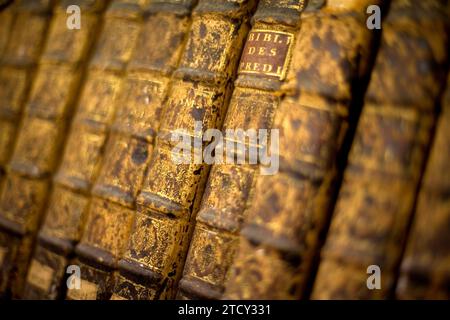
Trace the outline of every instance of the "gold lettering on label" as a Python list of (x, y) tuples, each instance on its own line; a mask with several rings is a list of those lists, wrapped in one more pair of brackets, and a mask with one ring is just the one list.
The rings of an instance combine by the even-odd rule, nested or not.
[(272, 77), (276, 77), (280, 80), (284, 79), (286, 75), (290, 60), (291, 49), (293, 42), (293, 34), (286, 32), (271, 30), (252, 30), (249, 35), (245, 46), (244, 53), (241, 58), (239, 70), (240, 74), (245, 73)]
[(263, 72), (268, 73), (270, 73), (272, 70), (272, 65), (264, 64), (263, 68)]
[(50, 267), (41, 263), (37, 260), (33, 260), (27, 277), (27, 282), (35, 287), (47, 292), (50, 288), (52, 281), (54, 270)]

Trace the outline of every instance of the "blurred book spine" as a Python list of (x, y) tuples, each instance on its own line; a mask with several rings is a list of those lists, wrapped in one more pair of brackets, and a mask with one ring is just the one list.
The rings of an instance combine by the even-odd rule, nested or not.
[[(110, 2), (101, 18), (101, 26), (96, 33), (98, 37), (89, 62), (85, 78), (60, 165), (54, 179), (55, 184), (48, 208), (46, 219), (39, 235), (40, 249), (45, 250), (54, 257), (54, 261), (49, 266), (54, 268), (51, 276), (59, 291), (46, 293), (56, 296), (64, 297), (68, 288), (68, 297), (75, 287), (67, 288), (65, 281), (66, 269), (68, 265), (76, 265), (84, 272), (82, 263), (74, 259), (75, 247), (80, 240), (86, 227), (87, 219), (91, 196), (91, 190), (98, 176), (100, 167), (103, 161), (105, 146), (115, 114), (115, 100), (121, 88), (126, 67), (134, 48), (141, 22), (141, 16), (145, 1), (114, 0)], [(82, 282), (79, 293), (86, 289), (86, 284)]]
[[(36, 90), (42, 94), (55, 94), (55, 100), (44, 100), (46, 106), (56, 106), (59, 101), (66, 104), (56, 108), (54, 135), (65, 135), (65, 128), (69, 129), (63, 145), (54, 145), (55, 162), (61, 153), (63, 157), (57, 167), (56, 174), (53, 178), (53, 186), (49, 193), (49, 198), (40, 230), (38, 234), (36, 246), (28, 272), (24, 294), (25, 299), (57, 299), (64, 295), (63, 281), (66, 275), (66, 267), (75, 242), (79, 239), (86, 202), (85, 195), (88, 191), (89, 184), (95, 171), (96, 157), (102, 142), (102, 135), (107, 116), (101, 117), (110, 111), (106, 94), (96, 98), (106, 89), (97, 83), (92, 84), (91, 75), (98, 64), (95, 60), (88, 64), (98, 34), (101, 28), (102, 16), (108, 2), (100, 1), (79, 0), (81, 1), (62, 1), (55, 8), (49, 35), (49, 42), (45, 51), (46, 63), (41, 70), (41, 84)], [(67, 9), (71, 4), (80, 7), (80, 29), (69, 29), (66, 24), (68, 18)], [(102, 50), (102, 45), (96, 45), (95, 54)], [(81, 101), (67, 95), (81, 95)], [(50, 121), (52, 113), (47, 113), (43, 117)], [(50, 140), (57, 136), (49, 136)]]
[(441, 114), (438, 121), (434, 140), (419, 194), (417, 206), (411, 230), (407, 239), (406, 251), (402, 261), (396, 292), (396, 298), (403, 299), (441, 299), (446, 300), (450, 299), (450, 201), (449, 197), (450, 191), (450, 173), (448, 166), (450, 159), (450, 78), (448, 78), (446, 93)]
[[(323, 250), (312, 297), (316, 299), (373, 299), (388, 298), (392, 296), (402, 252), (430, 142), (439, 103), (445, 82), (448, 59), (448, 17), (442, 1), (410, 1), (392, 1), (388, 15), (383, 25), (381, 44), (353, 144), (331, 224)], [(371, 291), (368, 284), (369, 273), (375, 266), (381, 273), (381, 287)]]
[(0, 191), (0, 249), (2, 258), (0, 262), (0, 296), (12, 296), (16, 298), (20, 296), (24, 282), (24, 278), (38, 222), (38, 214), (42, 201), (40, 197), (45, 191), (46, 186), (40, 185), (35, 187), (31, 181), (28, 185), (16, 185), (22, 174), (26, 176), (27, 172), (16, 173), (14, 169), (14, 164), (10, 161), (24, 115), (25, 105), (29, 98), (32, 84), (37, 74), (36, 69), (47, 38), (47, 31), (51, 18), (51, 11), (55, 1), (40, 1), (22, 0), (14, 3), (2, 13), (1, 22), (2, 33), (8, 34), (7, 24), (10, 24), (9, 36), (2, 51), (0, 70)]
[[(104, 160), (100, 167), (98, 177), (94, 184), (82, 239), (76, 250), (79, 259), (82, 263), (82, 282), (87, 285), (88, 291), (69, 290), (68, 298), (82, 299), (107, 299), (111, 296), (117, 274), (117, 263), (122, 255), (129, 236), (135, 208), (135, 199), (149, 161), (160, 118), (162, 100), (164, 99), (171, 74), (176, 67), (180, 48), (184, 41), (184, 35), (192, 1), (152, 1), (142, 9), (142, 19), (131, 59), (128, 63), (121, 88), (117, 97), (112, 103), (116, 106), (116, 112), (108, 141), (104, 149)], [(160, 50), (156, 50), (156, 45), (161, 45)], [(94, 287), (96, 294), (91, 293)]]
[(7, 3), (7, 6), (5, 8), (1, 8), (0, 15), (0, 64), (1, 62), (1, 58), (5, 50), (11, 35), (16, 11), (15, 7), (17, 4), (17, 2), (13, 2), (11, 3)]

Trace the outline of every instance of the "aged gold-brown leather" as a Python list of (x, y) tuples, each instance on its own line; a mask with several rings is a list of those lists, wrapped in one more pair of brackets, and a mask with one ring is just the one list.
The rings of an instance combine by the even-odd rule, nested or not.
[[(139, 235), (143, 237), (138, 240), (145, 242), (147, 237), (153, 235), (150, 230), (140, 224), (140, 217), (136, 215), (135, 208), (136, 195), (140, 192), (144, 177), (151, 160), (155, 142), (161, 123), (164, 110), (164, 102), (171, 85), (171, 76), (179, 65), (186, 44), (187, 36), (191, 23), (191, 12), (197, 1), (152, 1), (148, 7), (146, 21), (137, 45), (137, 49), (128, 69), (127, 84), (123, 92), (126, 93), (119, 104), (125, 106), (119, 109), (113, 130), (125, 136), (115, 140), (124, 142), (127, 132), (128, 136), (126, 145), (141, 144), (135, 146), (131, 154), (124, 156), (116, 165), (127, 169), (123, 170), (123, 174), (115, 173), (124, 186), (135, 187), (135, 189), (126, 189), (133, 209), (133, 222), (131, 231), (133, 237)], [(134, 243), (130, 238), (131, 234), (123, 241), (124, 251), (118, 264), (119, 270), (115, 286), (112, 292), (112, 299), (150, 299), (153, 292), (144, 286), (148, 281), (129, 259), (134, 257)], [(140, 96), (141, 91), (149, 92), (145, 97)], [(126, 179), (135, 179), (132, 182)]]
[(373, 43), (375, 35), (366, 28), (365, 8), (374, 1), (359, 1), (331, 1), (306, 11), (302, 17), (301, 27), (298, 33), (291, 66), (284, 89), (287, 93), (275, 113), (273, 128), (280, 130), (280, 171), (274, 175), (260, 176), (256, 179), (255, 186), (240, 239), (238, 252), (231, 269), (224, 296), (231, 299), (296, 299), (305, 297), (308, 287), (308, 282), (320, 242), (320, 235), (328, 221), (337, 179), (338, 160), (342, 157), (350, 119), (358, 112), (358, 98), (364, 89), (364, 79), (367, 75), (369, 62), (374, 52)]
[[(444, 299), (450, 298), (448, 141), (449, 135), (449, 0), (0, 0), (0, 298), (117, 300), (194, 299)], [(69, 24), (80, 7), (81, 29)], [(180, 149), (180, 136), (191, 150)], [(205, 162), (208, 153), (220, 163)], [(203, 135), (207, 129), (214, 129), (213, 137)], [(258, 136), (263, 128), (268, 137)], [(270, 156), (270, 165), (261, 158)]]
[(195, 138), (194, 125), (196, 121), (201, 122), (204, 131), (209, 128), (221, 128), (230, 99), (232, 86), (236, 74), (241, 50), (248, 32), (248, 20), (257, 3), (252, 0), (218, 0), (208, 1), (200, 0), (193, 13), (192, 23), (186, 46), (178, 68), (175, 72), (164, 108), (164, 113), (161, 124), (157, 142), (142, 190), (138, 197), (137, 223), (131, 238), (125, 260), (130, 268), (140, 270), (142, 277), (147, 280), (149, 298), (173, 298), (180, 278), (194, 225), (195, 217), (202, 195), (209, 167), (206, 163), (174, 163), (171, 150), (175, 145), (171, 138), (173, 131), (183, 128), (188, 137)]
[[(292, 55), (295, 35), (299, 27), (300, 15), (306, 4), (302, 1), (277, 1), (261, 0), (253, 19), (253, 25), (246, 42), (238, 70), (238, 76), (222, 131), (226, 140), (234, 141), (234, 137), (226, 136), (226, 129), (258, 130), (271, 128), (275, 111), (278, 107), (281, 94), (281, 85), (285, 79)], [(206, 299), (220, 299), (223, 293), (227, 272), (233, 261), (239, 241), (239, 233), (244, 217), (244, 213), (257, 171), (259, 165), (227, 164), (215, 164), (211, 171), (197, 217), (197, 221), (179, 290), (178, 298), (187, 299), (197, 298)], [(259, 144), (256, 148), (263, 148)], [(248, 141), (245, 146), (249, 148)], [(271, 56), (270, 52), (276, 52)]]
[[(84, 189), (79, 185), (85, 180), (76, 173), (83, 172), (82, 162), (75, 162), (78, 168), (70, 167), (65, 159), (63, 166), (59, 165), (54, 185), (45, 208), (45, 217), (38, 235), (35, 251), (28, 270), (27, 281), (23, 298), (30, 299), (54, 299), (62, 296), (61, 283), (65, 276), (67, 261), (66, 255), (72, 253), (73, 243), (80, 237), (80, 222), (83, 211), (84, 200), (82, 193)], [(41, 94), (62, 93), (64, 88), (68, 89), (67, 95), (72, 95), (72, 100), (77, 100), (75, 96), (79, 91), (79, 87), (85, 79), (82, 73), (96, 39), (90, 33), (100, 29), (100, 20), (105, 6), (103, 1), (87, 1), (69, 2), (79, 6), (83, 13), (81, 17), (81, 29), (76, 31), (69, 30), (66, 26), (67, 15), (66, 10), (68, 4), (64, 1), (55, 6), (45, 51), (43, 57), (58, 63), (58, 67), (48, 66), (36, 79), (34, 85)], [(79, 102), (74, 102), (78, 105), (74, 108), (60, 96), (56, 95), (53, 100), (46, 99), (41, 103), (55, 110), (47, 109), (46, 114), (49, 118), (54, 117), (54, 122), (62, 128), (67, 127), (73, 112), (70, 108), (80, 110)], [(73, 128), (68, 133), (68, 137), (64, 142), (64, 146), (54, 146), (60, 150), (55, 152), (55, 161), (59, 160), (59, 154), (63, 153), (62, 157), (66, 158), (69, 153), (75, 154), (81, 151), (83, 156), (87, 156), (86, 152), (93, 150), (84, 148), (84, 136), (79, 132), (77, 143), (71, 143)], [(59, 135), (63, 135), (65, 131), (54, 131)], [(71, 74), (77, 74), (77, 80), (73, 79)]]
[[(24, 122), (23, 126), (35, 119), (29, 130), (44, 130), (52, 128), (52, 124), (32, 113), (39, 108), (38, 99), (31, 88), (33, 79), (38, 77), (41, 68), (54, 64), (53, 58), (43, 55), (40, 62), (41, 53), (48, 51), (44, 48), (53, 5), (51, 1), (30, 1), (25, 0), (15, 3), (2, 14), (2, 42), (4, 46), (1, 57), (0, 76), (0, 165), (0, 227), (0, 296), (20, 297), (29, 260), (48, 188), (48, 180), (39, 178), (47, 176), (45, 165), (51, 163), (46, 156), (39, 158), (39, 149), (35, 142), (44, 136), (45, 132), (33, 133), (28, 130), (20, 130), (20, 123)], [(9, 37), (5, 39), (8, 23), (11, 23)], [(32, 99), (36, 102), (33, 108)], [(23, 151), (31, 146), (30, 150)]]
[(450, 213), (450, 207), (448, 195), (450, 188), (450, 174), (447, 168), (450, 158), (450, 146), (448, 142), (450, 135), (450, 79), (447, 79), (447, 87), (445, 96), (436, 129), (435, 137), (418, 196), (418, 203), (415, 211), (413, 225), (406, 242), (406, 250), (401, 265), (401, 269), (396, 290), (396, 298), (403, 299), (450, 299), (449, 285), (450, 281), (450, 231), (449, 227)]
[[(322, 251), (321, 261), (312, 296), (316, 299), (373, 299), (388, 298), (392, 296), (396, 280), (396, 275), (414, 206), (418, 187), (421, 177), (443, 87), (446, 77), (446, 65), (448, 58), (448, 17), (441, 1), (408, 1), (393, 1), (383, 28), (381, 44), (354, 140), (325, 246)], [(369, 267), (380, 267), (381, 275), (381, 288), (369, 289)]]
[[(66, 299), (106, 299), (110, 296), (114, 280), (113, 271), (122, 252), (131, 227), (132, 209), (119, 201), (124, 198), (120, 178), (113, 180), (117, 185), (112, 185), (111, 179), (120, 169), (124, 170), (128, 167), (118, 167), (114, 162), (127, 155), (134, 145), (128, 150), (124, 148), (118, 151), (111, 157), (112, 146), (119, 142), (118, 134), (112, 129), (117, 120), (117, 111), (123, 108), (121, 98), (126, 82), (126, 71), (135, 52), (139, 36), (143, 26), (143, 13), (148, 4), (148, 0), (112, 0), (105, 14), (102, 31), (90, 63), (90, 67), (80, 103), (79, 111), (75, 116), (71, 131), (74, 147), (79, 133), (83, 133), (83, 144), (87, 151), (80, 153), (67, 150), (57, 176), (63, 184), (71, 186), (69, 181), (83, 182), (79, 185), (83, 191), (84, 196), (73, 201), (69, 198), (75, 209), (67, 214), (79, 214), (78, 222), (81, 229), (75, 248), (76, 258), (70, 263), (81, 266), (81, 288), (68, 288)], [(68, 187), (66, 194), (72, 198), (74, 194)], [(103, 169), (108, 165), (108, 175)], [(96, 192), (101, 188), (103, 193)], [(119, 146), (124, 146), (122, 140)]]

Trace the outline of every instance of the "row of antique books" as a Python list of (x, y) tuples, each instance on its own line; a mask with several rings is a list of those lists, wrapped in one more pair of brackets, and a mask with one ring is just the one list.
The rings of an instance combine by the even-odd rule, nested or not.
[[(0, 297), (22, 299), (397, 299), (450, 298), (450, 82), (446, 86), (449, 57), (449, 2), (441, 0), (157, 0), (7, 0), (0, 11)], [(262, 163), (174, 163), (173, 133), (182, 127), (193, 138), (198, 122), (205, 129), (277, 129), (279, 169), (275, 174), (261, 174)]]

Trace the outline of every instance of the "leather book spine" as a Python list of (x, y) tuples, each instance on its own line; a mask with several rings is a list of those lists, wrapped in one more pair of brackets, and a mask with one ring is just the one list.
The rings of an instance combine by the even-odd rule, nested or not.
[[(116, 111), (109, 138), (104, 148), (103, 161), (99, 169), (98, 177), (93, 185), (90, 203), (82, 238), (76, 249), (78, 259), (82, 261), (82, 278), (87, 288), (98, 288), (97, 299), (107, 299), (111, 296), (117, 276), (117, 263), (122, 255), (128, 240), (136, 206), (135, 199), (140, 188), (144, 174), (150, 160), (156, 133), (159, 127), (162, 103), (166, 95), (172, 73), (176, 69), (189, 25), (189, 14), (195, 1), (170, 1), (151, 1), (144, 10), (143, 18), (134, 51), (128, 64), (121, 89), (116, 99), (112, 102), (115, 106)], [(69, 298), (80, 298), (74, 289), (69, 291)]]
[(261, 175), (257, 177), (244, 225), (242, 229), (236, 256), (227, 279), (224, 297), (231, 299), (298, 299), (307, 297), (309, 282), (319, 249), (322, 230), (326, 227), (338, 179), (339, 165), (337, 161), (345, 155), (345, 143), (350, 137), (348, 128), (358, 112), (358, 100), (364, 87), (363, 80), (367, 75), (372, 57), (375, 33), (366, 28), (366, 7), (374, 1), (354, 0), (335, 0), (305, 9), (297, 39), (292, 64), (284, 89), (286, 93), (275, 113), (273, 128), (279, 130), (279, 172), (272, 175)]
[[(176, 145), (171, 139), (175, 131), (184, 129), (184, 136), (190, 139), (201, 139), (200, 135), (208, 128), (221, 128), (231, 94), (231, 88), (237, 71), (238, 61), (248, 30), (248, 20), (256, 4), (253, 0), (221, 0), (205, 1), (201, 0), (193, 12), (192, 24), (178, 69), (174, 73), (172, 82), (164, 108), (164, 112), (155, 147), (142, 189), (137, 198), (137, 211), (132, 233), (126, 253), (119, 263), (121, 272), (128, 280), (130, 293), (122, 289), (122, 297), (129, 298), (133, 297), (132, 288), (139, 288), (138, 292), (143, 292), (146, 299), (160, 299), (173, 298), (176, 294), (177, 284), (181, 274), (192, 232), (194, 220), (203, 191), (209, 168), (204, 162), (197, 163), (191, 159), (179, 162), (175, 160), (182, 154), (172, 150)], [(200, 132), (195, 130), (200, 122), (202, 128)]]
[[(45, 210), (43, 221), (38, 234), (36, 247), (29, 268), (23, 297), (27, 299), (56, 299), (64, 296), (66, 271), (75, 243), (79, 240), (87, 203), (86, 195), (89, 191), (89, 184), (95, 176), (95, 168), (105, 135), (105, 129), (111, 116), (110, 106), (108, 104), (109, 95), (113, 95), (116, 76), (108, 73), (109, 69), (104, 69), (102, 81), (91, 75), (96, 72), (97, 63), (91, 62), (87, 67), (86, 76), (80, 79), (80, 100), (77, 100), (73, 118), (65, 121), (71, 123), (64, 144), (58, 151), (62, 156), (53, 179), (53, 184)], [(50, 41), (47, 46), (45, 55), (50, 62), (49, 66), (50, 72), (60, 67), (77, 68), (82, 64), (88, 64), (91, 47), (98, 60), (98, 52), (105, 52), (104, 47), (116, 44), (104, 40), (104, 32), (97, 43), (96, 35), (101, 31), (102, 19), (107, 1), (63, 1), (54, 9), (54, 18), (50, 28), (49, 37)], [(67, 15), (66, 9), (70, 5), (79, 5), (81, 13), (80, 30), (71, 30), (66, 27)], [(47, 74), (42, 74), (42, 81), (49, 81), (41, 86), (50, 92), (54, 89), (52, 80), (47, 79)], [(64, 72), (61, 68), (60, 78), (64, 77)]]
[[(2, 8), (0, 12), (0, 82), (1, 87), (6, 86), (5, 82), (7, 75), (3, 74), (2, 62), (2, 58), (11, 35), (16, 12), (15, 7), (16, 3), (8, 3), (6, 8)], [(3, 113), (8, 109), (4, 109), (4, 104), (0, 110), (0, 125), (3, 129), (0, 133), (0, 190), (1, 188), (1, 182), (5, 175), (5, 165), (7, 162), (11, 151), (15, 133), (16, 130), (14, 122), (8, 121), (11, 119), (4, 119)], [(3, 90), (0, 89), (0, 99), (6, 98)]]
[[(232, 136), (227, 136), (227, 130), (268, 130), (272, 127), (273, 116), (279, 104), (281, 93), (281, 84), (284, 82), (291, 58), (296, 34), (300, 25), (300, 15), (304, 8), (305, 1), (294, 0), (290, 1), (279, 1), (266, 0), (260, 1), (252, 21), (252, 28), (248, 35), (240, 61), (238, 75), (222, 131), (226, 143), (241, 143)], [(235, 255), (239, 240), (239, 232), (243, 222), (247, 202), (253, 186), (254, 177), (258, 174), (259, 164), (213, 164), (196, 220), (196, 224), (179, 288), (178, 299), (220, 299), (223, 293), (226, 275)], [(244, 142), (247, 151), (251, 147), (248, 142)], [(233, 157), (238, 157), (238, 151), (234, 150)], [(256, 149), (264, 147), (260, 143)]]
[[(383, 299), (392, 297), (399, 265), (415, 203), (417, 192), (424, 167), (439, 104), (445, 83), (449, 52), (448, 16), (441, 1), (409, 1), (392, 1), (383, 29), (380, 48), (371, 78), (364, 105), (350, 153), (342, 184), (325, 244), (321, 253), (321, 260), (312, 295), (316, 299)], [(381, 282), (378, 288), (376, 280), (379, 276)]]
[[(126, 69), (134, 52), (143, 21), (143, 12), (149, 0), (112, 0), (105, 13), (103, 24), (93, 55), (90, 61), (88, 74), (84, 86), (78, 110), (74, 119), (62, 163), (56, 176), (55, 181), (63, 195), (59, 198), (55, 193), (54, 202), (55, 206), (49, 214), (58, 214), (64, 207), (66, 217), (75, 221), (78, 228), (72, 239), (65, 239), (71, 242), (70, 251), (66, 263), (80, 267), (81, 275), (81, 288), (73, 287), (67, 288), (66, 298), (71, 299), (83, 298), (93, 288), (84, 280), (87, 276), (98, 273), (85, 262), (85, 256), (76, 253), (76, 245), (83, 241), (83, 237), (92, 223), (88, 213), (93, 204), (92, 197), (92, 190), (99, 177), (101, 167), (105, 159), (105, 148), (111, 136), (111, 129), (117, 109), (116, 101), (124, 85)], [(108, 235), (101, 233), (106, 230), (112, 232), (109, 236), (121, 236), (111, 229), (112, 218), (106, 221), (96, 221), (103, 224), (101, 229), (97, 229), (96, 239), (103, 236), (105, 241)], [(118, 213), (117, 220), (126, 224), (126, 217)], [(112, 214), (116, 208), (105, 206), (103, 213), (110, 209)], [(105, 293), (106, 288), (98, 291), (99, 297)], [(95, 252), (94, 259), (101, 256)], [(42, 236), (47, 236), (44, 229)], [(111, 283), (106, 285), (110, 289)]]
[(5, 175), (8, 162), (10, 160), (23, 111), (30, 89), (37, 64), (46, 40), (51, 11), (52, 3), (47, 1), (25, 1), (15, 1), (0, 12), (0, 125), (2, 129), (0, 133), (0, 183)]
[(0, 64), (1, 62), (1, 58), (4, 52), (9, 40), (11, 34), (15, 16), (15, 7), (16, 3), (7, 3), (7, 7), (1, 8), (0, 15)]
[[(10, 163), (20, 126), (32, 131), (25, 124), (21, 125), (25, 107), (31, 92), (31, 86), (37, 73), (36, 69), (48, 36), (48, 30), (54, 1), (39, 1), (24, 0), (16, 2), (2, 14), (2, 29), (8, 22), (12, 23), (8, 40), (2, 53), (0, 64), (0, 205), (0, 250), (2, 257), (0, 264), (0, 296), (18, 298), (23, 287), (28, 258), (33, 244), (33, 231), (36, 227), (37, 220), (33, 217), (40, 209), (41, 202), (40, 197), (45, 191), (45, 186), (33, 181), (26, 185), (17, 186), (16, 183), (20, 177), (10, 170)], [(34, 197), (37, 199), (33, 208), (28, 206)], [(1, 31), (6, 33), (7, 29)]]
[(450, 78), (448, 78), (446, 93), (443, 103), (443, 107), (437, 124), (435, 136), (420, 189), (412, 227), (407, 239), (405, 253), (402, 260), (399, 277), (396, 289), (396, 299), (439, 299), (446, 300), (450, 299), (450, 250), (449, 246), (450, 240), (450, 204), (449, 200), (450, 186), (450, 174), (448, 170), (448, 164), (450, 160), (450, 146), (448, 142), (450, 135)]

